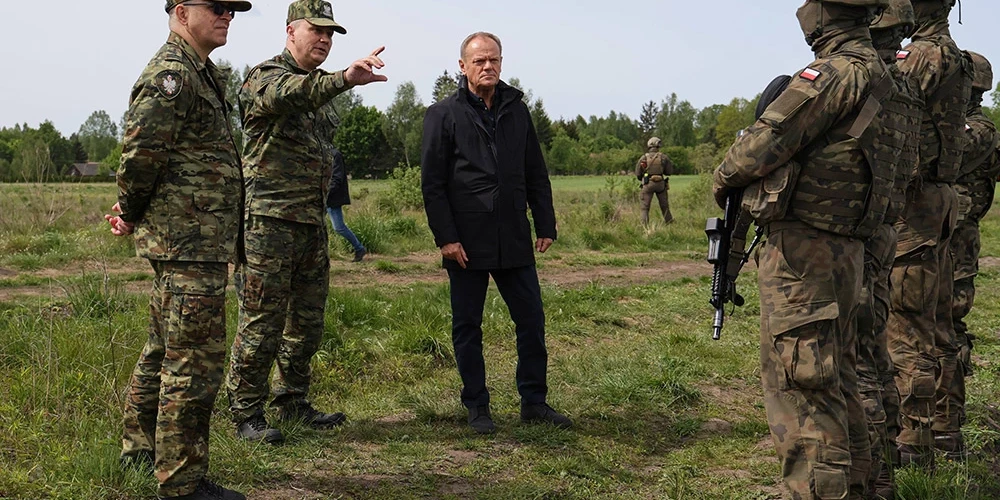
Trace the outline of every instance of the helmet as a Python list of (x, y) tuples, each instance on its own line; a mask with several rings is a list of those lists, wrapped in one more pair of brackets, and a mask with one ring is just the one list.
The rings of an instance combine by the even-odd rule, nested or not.
[(989, 91), (993, 89), (993, 75), (990, 62), (983, 55), (970, 51), (965, 51), (972, 60), (974, 71), (973, 86), (973, 90), (980, 91)]
[(853, 23), (860, 20), (871, 21), (878, 9), (888, 6), (890, 0), (808, 0), (797, 10), (796, 14), (807, 43), (812, 46), (814, 42), (824, 34), (824, 28), (843, 23)]
[(647, 142), (647, 147), (652, 148), (657, 148), (661, 147), (662, 143), (662, 141), (657, 137), (651, 137)]
[(874, 29), (887, 29), (901, 26), (914, 27), (916, 23), (916, 19), (913, 7), (910, 0), (889, 0), (888, 6), (884, 9), (882, 13), (870, 27)]

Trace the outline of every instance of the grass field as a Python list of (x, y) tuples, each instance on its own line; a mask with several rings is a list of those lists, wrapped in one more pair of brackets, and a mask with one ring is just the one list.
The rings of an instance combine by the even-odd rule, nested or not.
[[(748, 304), (727, 319), (722, 341), (710, 340), (709, 268), (705, 261), (704, 218), (715, 215), (705, 177), (672, 178), (671, 204), (677, 223), (644, 228), (639, 224), (634, 177), (553, 178), (560, 239), (538, 262), (547, 316), (550, 402), (576, 420), (573, 431), (522, 425), (518, 420), (513, 329), (501, 297), (491, 288), (484, 318), (488, 376), (499, 433), (479, 438), (466, 428), (449, 334), (450, 318), (446, 280), (422, 213), (385, 200), (392, 189), (385, 181), (352, 181), (354, 202), (346, 212), (347, 222), (374, 254), (362, 264), (353, 264), (343, 239), (331, 236), (332, 288), (327, 304), (325, 335), (314, 365), (313, 400), (320, 409), (346, 411), (350, 421), (339, 430), (322, 432), (284, 425), (287, 443), (279, 447), (246, 444), (235, 438), (220, 396), (213, 419), (211, 477), (260, 499), (377, 498), (474, 498), (781, 499), (780, 472), (769, 437), (759, 388), (757, 327), (759, 310), (753, 269), (739, 279)], [(116, 196), (113, 184), (79, 185), (0, 185), (0, 498), (135, 499), (155, 496), (155, 480), (137, 471), (119, 470), (121, 393), (146, 335), (149, 265), (135, 257), (130, 240), (111, 237), (101, 217)], [(899, 475), (900, 491), (905, 499), (999, 498), (1000, 374), (1000, 216), (994, 211), (983, 224), (983, 261), (975, 308), (967, 321), (981, 341), (975, 348), (976, 374), (969, 381), (967, 438), (972, 457), (967, 464), (941, 463), (934, 478), (908, 469)], [(236, 327), (236, 298), (230, 290), (227, 312), (230, 339)]]

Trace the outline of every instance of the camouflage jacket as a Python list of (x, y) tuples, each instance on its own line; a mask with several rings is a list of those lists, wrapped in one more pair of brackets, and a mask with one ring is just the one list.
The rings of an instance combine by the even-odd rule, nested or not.
[(138, 256), (154, 260), (220, 262), (235, 261), (240, 240), (243, 187), (240, 160), (227, 116), (228, 105), (222, 92), (224, 77), (212, 62), (202, 63), (194, 49), (177, 34), (171, 33), (167, 41), (150, 61), (132, 89), (129, 108), (126, 114), (122, 160), (117, 176), (122, 219), (135, 224), (134, 237)]
[(921, 130), (920, 159), (920, 172), (922, 177), (933, 181), (952, 183), (956, 180), (961, 163), (961, 158), (968, 139), (964, 133), (965, 117), (970, 96), (972, 80), (971, 65), (944, 27), (933, 26), (924, 28), (914, 35), (912, 43), (899, 52), (898, 63), (904, 73), (913, 77), (916, 86), (917, 96), (925, 105)]
[(330, 102), (335, 96), (347, 90), (343, 70), (331, 73), (318, 69), (310, 72), (300, 68), (287, 48), (283, 53), (262, 63), (250, 70), (240, 92), (239, 105), (245, 134), (244, 163), (248, 213), (315, 225), (324, 225), (325, 204), (333, 160), (333, 138), (337, 120)]
[[(786, 90), (769, 105), (758, 121), (743, 133), (728, 151), (724, 162), (714, 173), (714, 190), (719, 191), (744, 187), (794, 160), (802, 169), (794, 188), (790, 212), (795, 212), (796, 203), (816, 211), (828, 206), (834, 225), (843, 226), (859, 223), (867, 201), (862, 199), (872, 184), (871, 161), (862, 140), (849, 136), (862, 107), (878, 81), (887, 75), (885, 67), (872, 46), (858, 33), (847, 32), (829, 46), (837, 49), (817, 52), (818, 59), (795, 75)], [(864, 135), (870, 138), (878, 131), (878, 123), (864, 128)], [(840, 180), (827, 180), (823, 175), (835, 176)], [(819, 218), (828, 212), (819, 212)]]
[(981, 107), (969, 112), (966, 130), (970, 140), (964, 154), (961, 175), (957, 182), (957, 188), (972, 199), (968, 218), (978, 221), (985, 215), (992, 203), (997, 177), (1000, 173), (1000, 157), (998, 157), (998, 141), (1000, 137), (994, 124), (982, 111)]

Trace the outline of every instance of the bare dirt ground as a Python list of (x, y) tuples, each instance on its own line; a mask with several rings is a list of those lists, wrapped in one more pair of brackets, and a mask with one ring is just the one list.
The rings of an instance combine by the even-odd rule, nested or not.
[[(625, 286), (711, 275), (711, 266), (705, 262), (689, 261), (658, 261), (644, 262), (641, 266), (623, 267), (600, 265), (574, 266), (550, 259), (539, 272), (541, 282), (563, 287), (577, 287), (595, 283), (612, 286)], [(360, 285), (376, 285), (405, 286), (414, 284), (447, 282), (447, 274), (440, 266), (440, 255), (428, 253), (415, 253), (399, 257), (376, 256), (360, 264), (336, 259), (331, 261), (331, 285), (335, 287), (352, 287)], [(64, 293), (61, 283), (86, 274), (120, 276), (153, 275), (146, 261), (137, 258), (110, 265), (99, 262), (76, 262), (72, 267), (22, 271), (0, 267), (0, 279), (12, 280), (47, 281), (42, 285), (0, 287), (0, 302), (19, 297), (63, 297)], [(125, 291), (144, 294), (151, 287), (148, 281), (138, 280), (125, 283)]]

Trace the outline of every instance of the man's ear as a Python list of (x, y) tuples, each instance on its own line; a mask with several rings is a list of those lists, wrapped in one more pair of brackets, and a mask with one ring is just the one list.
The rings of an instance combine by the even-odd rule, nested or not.
[(465, 64), (463, 60), (461, 59), (459, 59), (459, 67), (461, 74), (465, 75), (466, 74), (465, 69)]
[(287, 25), (286, 28), (286, 34), (290, 37), (294, 39), (294, 34), (295, 30), (293, 26), (291, 25)]
[(174, 7), (176, 14), (177, 19), (182, 25), (187, 26), (189, 18), (187, 5), (179, 4)]

